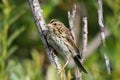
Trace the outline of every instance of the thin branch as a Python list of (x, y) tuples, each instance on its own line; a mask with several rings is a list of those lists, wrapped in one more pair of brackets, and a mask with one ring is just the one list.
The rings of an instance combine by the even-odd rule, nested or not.
[(102, 0), (98, 0), (98, 21), (101, 33), (101, 37), (103, 44), (105, 41), (105, 31), (103, 21), (103, 15), (102, 4)]
[[(103, 13), (102, 4), (102, 0), (98, 0), (98, 21), (101, 33), (101, 38), (103, 45), (103, 47), (107, 47), (105, 45), (105, 30), (103, 22)], [(108, 74), (112, 74), (111, 73), (110, 67), (109, 60), (106, 54), (107, 52), (105, 50), (104, 55), (106, 66), (108, 73)]]
[(74, 39), (75, 44), (76, 43), (75, 32), (74, 34), (74, 29), (75, 25), (74, 27), (74, 22), (76, 11), (76, 7), (78, 6), (74, 5), (73, 4), (73, 8), (71, 14), (69, 10), (68, 12), (68, 16), (69, 24), (70, 27), (69, 27), (71, 31), (72, 35)]
[(50, 49), (50, 47), (47, 43), (45, 33), (49, 32), (48, 31), (48, 27), (47, 29), (45, 21), (43, 17), (42, 10), (38, 1), (39, 0), (27, 0), (29, 1), (29, 5), (33, 16), (34, 18), (35, 23), (40, 35), (40, 37), (43, 43), (48, 57), (50, 62), (55, 64), (57, 69), (57, 70), (61, 70), (61, 65), (58, 58), (54, 53), (54, 50), (53, 52), (51, 47)]
[[(69, 10), (68, 12), (68, 16), (70, 29), (73, 37), (74, 39), (74, 41), (77, 45), (77, 43), (74, 30), (75, 26), (74, 23), (76, 11), (77, 6), (75, 5), (73, 5), (73, 8), (71, 14)], [(75, 76), (76, 80), (82, 80), (82, 75), (79, 70), (78, 67), (75, 67)]]
[(84, 17), (82, 21), (83, 21), (82, 36), (82, 45), (81, 49), (82, 47), (81, 52), (82, 60), (83, 62), (85, 58), (84, 54), (85, 55), (87, 51), (87, 42), (88, 36), (87, 38), (88, 34), (87, 36), (88, 32), (88, 28), (87, 23), (88, 25), (87, 21), (87, 17)]
[[(84, 54), (82, 55), (86, 58), (83, 60), (85, 60), (96, 51), (101, 44), (102, 43), (100, 39), (101, 34), (99, 32), (88, 45), (86, 54)], [(105, 27), (105, 36), (106, 38), (110, 36), (111, 34), (111, 32), (107, 29)]]
[(80, 73), (78, 67), (76, 67), (75, 70), (75, 74), (76, 80), (82, 80), (82, 73)]

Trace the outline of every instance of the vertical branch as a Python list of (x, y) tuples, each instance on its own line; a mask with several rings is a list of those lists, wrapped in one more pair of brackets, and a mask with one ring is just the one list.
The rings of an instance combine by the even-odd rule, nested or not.
[[(85, 53), (84, 55), (85, 59), (84, 60), (88, 58), (91, 54), (93, 54), (96, 49), (97, 51), (97, 49), (101, 44), (102, 42), (100, 40), (100, 35), (102, 34), (98, 33), (93, 39), (91, 42), (89, 42), (87, 49), (86, 55)], [(109, 37), (111, 35), (111, 31), (110, 33), (109, 29), (105, 28), (105, 37)]]
[(102, 11), (103, 13), (102, 6), (102, 0), (98, 0), (98, 21), (101, 33), (101, 37), (103, 44), (105, 41), (105, 31), (103, 21), (103, 15)]
[(38, 1), (39, 0), (27, 0), (29, 1), (29, 5), (33, 16), (34, 18), (35, 23), (40, 35), (40, 37), (44, 45), (46, 52), (46, 53), (48, 57), (50, 62), (55, 64), (58, 71), (61, 70), (61, 65), (58, 58), (54, 53), (54, 52), (47, 43), (45, 33), (49, 32), (48, 31), (48, 27), (47, 29), (46, 25), (42, 12), (42, 10)]
[[(74, 41), (77, 45), (77, 41), (76, 41), (74, 29), (75, 27), (74, 23), (76, 11), (77, 6), (75, 5), (73, 5), (73, 8), (71, 14), (69, 10), (68, 12), (68, 16), (69, 24), (72, 35), (74, 39)], [(75, 67), (75, 76), (76, 80), (82, 80), (82, 75), (79, 71), (78, 67)]]
[(83, 21), (82, 36), (82, 50), (81, 51), (82, 61), (84, 61), (86, 52), (87, 52), (87, 41), (88, 37), (87, 36), (88, 32), (88, 28), (87, 23), (88, 25), (87, 21), (87, 17), (84, 17), (82, 21)]
[(75, 70), (75, 74), (76, 80), (82, 80), (82, 73), (80, 73), (78, 68), (76, 66)]
[[(103, 44), (102, 44), (104, 48), (106, 48), (105, 43), (105, 30), (103, 22), (103, 13), (102, 4), (102, 0), (98, 0), (98, 21), (101, 33), (101, 39)], [(106, 54), (107, 52), (105, 50), (104, 55), (104, 56), (106, 67), (109, 75), (110, 74), (111, 74), (110, 66), (109, 61), (109, 60)]]
[(69, 27), (71, 31), (72, 35), (74, 39), (75, 44), (76, 43), (75, 32), (74, 34), (74, 29), (75, 25), (74, 27), (74, 22), (76, 11), (76, 5), (73, 5), (73, 8), (71, 14), (69, 10), (68, 12), (68, 16), (69, 24), (70, 27)]

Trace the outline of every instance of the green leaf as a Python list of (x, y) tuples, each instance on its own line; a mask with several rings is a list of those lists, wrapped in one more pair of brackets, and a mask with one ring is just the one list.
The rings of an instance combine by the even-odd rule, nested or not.
[(10, 19), (8, 23), (9, 23), (9, 26), (12, 24), (22, 16), (25, 12), (24, 10), (21, 10), (18, 14), (11, 18)]
[(8, 48), (9, 48), (11, 44), (15, 39), (17, 37), (25, 30), (25, 27), (22, 27), (18, 29), (13, 33), (12, 34), (8, 39), (7, 46), (8, 44)]
[(8, 51), (9, 54), (6, 56), (8, 57), (12, 55), (18, 48), (17, 46), (12, 46)]

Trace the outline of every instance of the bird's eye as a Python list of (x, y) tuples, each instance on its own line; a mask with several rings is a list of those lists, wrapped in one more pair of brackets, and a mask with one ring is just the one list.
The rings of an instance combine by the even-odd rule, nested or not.
[(52, 24), (56, 26), (58, 24), (56, 23)]

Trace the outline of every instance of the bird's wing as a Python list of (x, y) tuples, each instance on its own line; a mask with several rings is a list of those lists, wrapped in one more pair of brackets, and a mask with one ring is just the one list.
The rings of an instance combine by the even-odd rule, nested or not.
[(78, 54), (79, 54), (79, 50), (77, 46), (74, 42), (70, 37), (71, 36), (66, 36), (66, 40), (71, 44)]
[(72, 46), (73, 46), (76, 51), (76, 53), (80, 54), (79, 53), (79, 50), (77, 46), (74, 41), (74, 38), (72, 34), (68, 28), (64, 28), (61, 30), (65, 33), (62, 33), (67, 35), (63, 35), (64, 39), (65, 37), (66, 39), (71, 45)]

